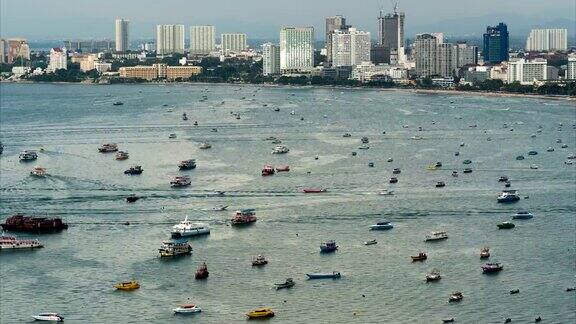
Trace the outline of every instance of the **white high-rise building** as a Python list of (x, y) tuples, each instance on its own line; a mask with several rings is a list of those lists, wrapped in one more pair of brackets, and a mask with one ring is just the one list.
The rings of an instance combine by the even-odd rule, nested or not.
[(532, 29), (527, 39), (526, 44), (526, 51), (563, 51), (567, 50), (567, 29)]
[(507, 74), (507, 82), (510, 83), (517, 81), (524, 85), (528, 85), (532, 84), (537, 81), (547, 80), (547, 60), (543, 59), (536, 59), (529, 61), (523, 59), (519, 59), (514, 61), (509, 62)]
[(115, 24), (115, 48), (116, 52), (124, 52), (128, 51), (129, 47), (129, 20), (121, 18), (122, 19), (116, 19)]
[(49, 63), (47, 69), (48, 72), (55, 72), (56, 70), (63, 69), (67, 69), (67, 56), (66, 49), (60, 48), (52, 48), (50, 51), (49, 59)]
[(0, 38), (0, 63), (5, 63), (5, 40)]
[(568, 57), (568, 60), (566, 74), (566, 79), (573, 80), (575, 80), (576, 78), (576, 57)]
[(215, 26), (190, 26), (190, 54), (209, 54), (215, 50)]
[(303, 72), (308, 72), (312, 70), (314, 66), (314, 27), (283, 27), (280, 32), (280, 68), (282, 73)]
[(158, 55), (164, 55), (177, 53), (184, 54), (184, 25), (157, 25), (156, 30), (156, 51)]
[(348, 30), (337, 30), (332, 33), (332, 66), (338, 67), (343, 66), (354, 66), (362, 63), (363, 62), (370, 62), (370, 53), (371, 45), (370, 34), (369, 32), (359, 31), (355, 28), (348, 28)]
[(275, 75), (280, 73), (280, 46), (276, 44), (270, 43), (266, 43), (262, 45), (263, 70), (263, 75), (267, 76), (270, 75)]
[(231, 52), (239, 52), (243, 51), (247, 49), (247, 38), (246, 34), (240, 33), (225, 33), (221, 35), (221, 46), (223, 54), (227, 54)]

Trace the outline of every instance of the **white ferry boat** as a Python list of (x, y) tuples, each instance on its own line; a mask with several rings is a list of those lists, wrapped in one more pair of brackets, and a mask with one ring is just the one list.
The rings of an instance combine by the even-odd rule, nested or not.
[(449, 238), (448, 237), (447, 233), (442, 231), (443, 232), (433, 232), (427, 235), (426, 236), (425, 240), (428, 241), (434, 241), (441, 240)]
[(25, 150), (20, 153), (19, 158), (22, 161), (32, 161), (37, 159), (38, 157), (37, 153), (35, 151)]
[(6, 236), (2, 235), (4, 236), (0, 236), (0, 250), (23, 249), (40, 248), (44, 246), (37, 240), (35, 239), (18, 239), (13, 236)]
[(274, 154), (284, 154), (289, 152), (289, 149), (285, 146), (276, 146), (272, 152)]
[(171, 232), (172, 237), (177, 237), (194, 236), (210, 234), (210, 229), (208, 225), (203, 223), (196, 223), (189, 221), (187, 215), (185, 219), (178, 224), (173, 226)]
[(192, 252), (192, 248), (187, 241), (165, 241), (159, 249), (160, 257), (174, 257), (180, 255), (189, 254)]

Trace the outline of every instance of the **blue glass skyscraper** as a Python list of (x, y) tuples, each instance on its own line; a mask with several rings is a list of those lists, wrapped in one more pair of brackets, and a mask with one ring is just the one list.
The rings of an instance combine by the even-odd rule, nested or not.
[(508, 61), (509, 57), (508, 51), (509, 47), (509, 34), (507, 29), (507, 25), (503, 23), (499, 23), (496, 27), (488, 26), (483, 36), (483, 57), (485, 63), (499, 63), (503, 61)]

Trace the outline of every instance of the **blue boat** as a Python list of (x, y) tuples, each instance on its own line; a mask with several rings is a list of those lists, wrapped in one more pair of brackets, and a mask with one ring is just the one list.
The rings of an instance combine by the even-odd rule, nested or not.
[(325, 242), (320, 245), (320, 251), (323, 253), (327, 253), (336, 251), (338, 248), (335, 241), (331, 240)]
[(379, 221), (375, 224), (374, 225), (370, 225), (370, 229), (373, 230), (388, 230), (393, 228), (393, 224), (392, 224), (389, 222), (384, 220), (380, 220), (382, 221)]
[(307, 275), (309, 279), (336, 279), (341, 277), (341, 276), (340, 272), (336, 271), (334, 271), (330, 273), (309, 273), (305, 275)]

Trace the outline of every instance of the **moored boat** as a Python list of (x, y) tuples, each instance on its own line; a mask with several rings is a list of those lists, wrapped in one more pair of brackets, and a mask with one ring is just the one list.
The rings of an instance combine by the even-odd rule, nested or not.
[(487, 263), (481, 267), (484, 274), (485, 273), (494, 273), (503, 270), (503, 266), (501, 264), (497, 263)]
[(185, 176), (175, 176), (170, 182), (171, 187), (177, 188), (180, 187), (184, 187), (189, 186), (191, 185), (191, 181), (189, 177)]
[(201, 309), (194, 304), (183, 304), (173, 309), (173, 312), (176, 314), (193, 314), (201, 312)]
[(324, 253), (335, 252), (338, 248), (338, 246), (335, 241), (331, 240), (324, 242), (320, 245), (320, 252)]
[(234, 225), (243, 225), (253, 223), (257, 221), (257, 217), (255, 215), (255, 210), (253, 209), (242, 209), (237, 211), (231, 220), (231, 224)]
[(433, 232), (427, 235), (426, 236), (425, 241), (434, 241), (447, 239), (448, 237), (447, 233), (443, 231), (439, 231), (441, 232)]
[(290, 171), (290, 168), (287, 164), (286, 166), (276, 167), (276, 172), (286, 172)]
[(456, 291), (451, 294), (449, 298), (449, 302), (458, 302), (462, 300), (463, 299), (463, 295), (462, 292), (458, 291)]
[(514, 215), (513, 214), (512, 219), (529, 219), (533, 218), (533, 214), (527, 211), (519, 211)]
[(125, 160), (129, 158), (129, 153), (126, 151), (118, 151), (115, 155), (115, 159), (118, 160)]
[(500, 229), (513, 229), (515, 226), (515, 224), (506, 221), (496, 225)]
[(31, 316), (34, 320), (39, 321), (58, 322), (63, 322), (65, 318), (57, 313), (48, 312), (50, 313), (41, 313), (37, 315), (33, 315)]
[(262, 176), (269, 176), (274, 174), (275, 172), (274, 168), (273, 167), (269, 165), (265, 165), (261, 172)]
[(23, 150), (19, 155), (19, 160), (24, 162), (36, 160), (38, 158), (38, 154), (34, 151), (28, 150)]
[(257, 308), (246, 313), (246, 316), (250, 319), (257, 319), (274, 317), (275, 315), (271, 308)]
[(128, 196), (127, 195), (126, 200), (127, 202), (132, 203), (140, 199), (141, 198), (135, 195), (136, 194), (132, 194)]
[(209, 274), (206, 263), (204, 262), (198, 267), (195, 273), (195, 279), (199, 280), (208, 278)]
[(19, 239), (13, 236), (2, 235), (0, 238), (0, 250), (26, 249), (41, 248), (44, 246), (36, 239)]
[(276, 284), (275, 285), (276, 290), (290, 288), (294, 286), (295, 284), (295, 283), (292, 278), (286, 278), (285, 282), (284, 283)]
[(118, 151), (118, 148), (117, 144), (113, 143), (104, 143), (106, 144), (102, 144), (98, 149), (99, 152), (102, 153), (107, 153), (114, 152)]
[(195, 169), (196, 167), (195, 159), (190, 159), (181, 161), (180, 162), (178, 165), (179, 170), (186, 170)]
[(490, 251), (489, 247), (483, 247), (480, 252), (480, 258), (482, 259), (491, 257), (490, 256)]
[(341, 276), (340, 272), (336, 271), (332, 271), (334, 272), (324, 273), (309, 273), (305, 274), (307, 275), (309, 279), (336, 279), (341, 277)]
[(439, 270), (435, 269), (434, 268), (431, 272), (426, 275), (426, 281), (429, 282), (437, 281), (441, 279), (441, 276)]
[(31, 170), (30, 175), (37, 177), (43, 178), (41, 177), (46, 177), (47, 173), (46, 174), (46, 169), (41, 167), (36, 167)]
[(427, 260), (427, 253), (423, 252), (419, 252), (419, 254), (415, 256), (411, 256), (412, 261), (414, 262), (418, 261), (422, 261)]
[(279, 145), (281, 146), (276, 146), (272, 152), (274, 154), (285, 154), (289, 152), (289, 149), (285, 146), (283, 146)]
[(323, 188), (319, 189), (315, 188), (306, 188), (302, 190), (305, 193), (322, 193), (327, 192), (327, 190)]
[(120, 106), (124, 104), (123, 102), (119, 101), (115, 102), (114, 101), (113, 106)]
[(131, 175), (139, 175), (143, 173), (143, 169), (142, 166), (138, 165), (133, 165), (135, 166), (132, 166), (128, 169), (124, 171), (124, 174)]
[(446, 187), (444, 186), (446, 185), (445, 182), (441, 181), (438, 181), (435, 185), (436, 188)]
[(398, 183), (398, 178), (394, 177), (392, 177), (389, 179), (389, 183)]
[(210, 144), (207, 142), (202, 142), (199, 146), (200, 149), (210, 149), (212, 147), (211, 144)]
[(377, 243), (376, 239), (372, 239), (374, 240), (366, 241), (365, 240), (364, 245), (372, 245), (377, 244)]
[(500, 203), (508, 203), (515, 202), (520, 200), (520, 197), (517, 195), (516, 190), (504, 190), (498, 195), (497, 200)]
[(370, 229), (373, 230), (388, 230), (393, 228), (393, 224), (388, 221), (384, 220), (380, 220), (382, 221), (378, 221), (376, 224), (370, 225)]
[(118, 290), (123, 290), (128, 291), (138, 289), (140, 288), (140, 284), (136, 281), (125, 281), (127, 282), (122, 282), (115, 285), (113, 286)]
[(184, 255), (191, 254), (193, 249), (187, 241), (165, 241), (159, 249), (159, 253), (160, 257), (175, 257), (180, 255)]
[(6, 219), (4, 223), (0, 225), (3, 230), (21, 232), (44, 233), (59, 231), (63, 230), (68, 228), (68, 224), (64, 223), (60, 218), (56, 218), (30, 217), (19, 214), (16, 214)]
[(210, 234), (210, 228), (207, 224), (201, 223), (195, 223), (188, 220), (188, 216), (186, 216), (185, 219), (178, 224), (173, 226), (171, 232), (171, 236), (175, 238), (190, 236), (194, 236)]
[(252, 266), (263, 266), (267, 264), (268, 264), (268, 260), (262, 255), (256, 255), (252, 260)]

